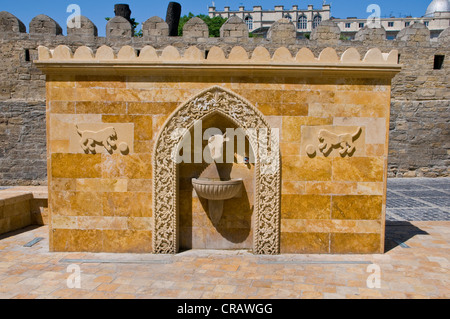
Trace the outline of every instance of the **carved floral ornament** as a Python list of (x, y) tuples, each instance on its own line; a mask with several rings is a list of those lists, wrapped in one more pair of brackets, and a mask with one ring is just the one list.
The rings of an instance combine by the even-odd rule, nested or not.
[(192, 128), (195, 122), (213, 114), (218, 113), (228, 118), (238, 126), (247, 131), (249, 142), (255, 154), (256, 160), (255, 170), (256, 178), (255, 205), (254, 212), (255, 224), (253, 249), (255, 254), (279, 254), (280, 209), (281, 183), (279, 144), (271, 145), (270, 155), (265, 157), (263, 164), (257, 151), (259, 145), (267, 144), (267, 134), (257, 134), (258, 130), (271, 130), (263, 115), (247, 101), (233, 93), (220, 87), (212, 87), (180, 106), (167, 121), (160, 133), (155, 146), (153, 158), (154, 182), (153, 188), (154, 194), (154, 216), (153, 249), (154, 253), (163, 254), (175, 254), (178, 250), (177, 225), (177, 208), (178, 202), (177, 179), (177, 165), (173, 159), (173, 151), (177, 149), (183, 137), (174, 135), (174, 131)]

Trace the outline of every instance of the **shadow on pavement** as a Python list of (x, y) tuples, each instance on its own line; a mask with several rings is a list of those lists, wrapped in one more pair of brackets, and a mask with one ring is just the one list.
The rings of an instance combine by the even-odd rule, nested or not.
[(430, 234), (422, 230), (409, 222), (403, 221), (394, 222), (387, 222), (386, 225), (385, 248), (385, 254), (398, 246), (402, 246), (404, 248), (409, 248), (406, 242), (412, 238), (417, 235), (428, 235)]
[(7, 239), (7, 238), (22, 234), (27, 232), (32, 231), (39, 228), (44, 227), (42, 226), (32, 225), (34, 226), (29, 226), (18, 230), (6, 233), (0, 235), (0, 240)]

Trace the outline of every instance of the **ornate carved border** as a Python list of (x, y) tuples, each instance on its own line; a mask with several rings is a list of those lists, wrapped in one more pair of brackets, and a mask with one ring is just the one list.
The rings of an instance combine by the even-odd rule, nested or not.
[[(232, 120), (237, 126), (247, 131), (250, 144), (254, 151), (256, 163), (256, 172), (254, 218), (254, 245), (253, 250), (255, 254), (265, 254), (269, 255), (278, 254), (280, 249), (280, 219), (281, 177), (280, 154), (278, 141), (270, 146), (270, 155), (261, 162), (258, 146), (267, 143), (272, 130), (262, 114), (246, 100), (232, 92), (218, 86), (214, 86), (202, 92), (179, 107), (166, 122), (158, 136), (153, 155), (153, 206), (154, 218), (153, 241), (153, 253), (158, 254), (174, 254), (178, 252), (177, 224), (178, 214), (178, 182), (177, 165), (171, 156), (184, 136), (173, 134), (181, 129), (191, 129), (195, 122), (217, 112)], [(269, 134), (257, 134), (261, 131), (265, 131)]]

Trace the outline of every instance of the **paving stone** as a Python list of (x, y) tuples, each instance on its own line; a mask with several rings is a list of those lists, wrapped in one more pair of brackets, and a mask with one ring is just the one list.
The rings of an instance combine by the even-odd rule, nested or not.
[(428, 202), (437, 206), (450, 208), (450, 196), (446, 196), (448, 197), (426, 197), (420, 199), (423, 201)]
[(391, 199), (399, 198), (403, 198), (403, 196), (398, 194), (394, 192), (389, 189), (387, 191), (387, 200), (389, 201)]
[(388, 179), (387, 204), (386, 202), (387, 209), (386, 220), (390, 222), (397, 221), (445, 221), (450, 220), (450, 194), (448, 190), (450, 189), (450, 178), (426, 179), (425, 178), (419, 179)]
[(387, 208), (406, 208), (425, 207), (430, 207), (430, 205), (425, 203), (421, 202), (408, 198), (405, 198), (400, 197), (396, 198), (390, 198), (387, 202)]
[(441, 192), (433, 190), (422, 190), (420, 191), (398, 191), (402, 194), (409, 197), (421, 198), (426, 197), (448, 197), (449, 195), (443, 192)]
[[(394, 196), (388, 197), (388, 207), (386, 233), (386, 253), (378, 255), (301, 255), (255, 256), (247, 251), (187, 251), (174, 256), (164, 256), (166, 264), (141, 264), (142, 260), (161, 260), (161, 256), (147, 255), (66, 253), (51, 253), (48, 249), (48, 226), (2, 236), (0, 240), (0, 298), (35, 299), (88, 299), (219, 298), (258, 299), (265, 298), (325, 299), (332, 298), (397, 298), (450, 298), (449, 280), (450, 215), (446, 208), (449, 198), (445, 196), (423, 197), (417, 198), (405, 196), (416, 190), (390, 190)], [(81, 289), (68, 289), (67, 284), (69, 263), (61, 262), (66, 259), (83, 259), (96, 261), (79, 263), (81, 271)], [(367, 287), (368, 267), (372, 264), (379, 265), (381, 272), (381, 289), (371, 289)], [(22, 246), (35, 237), (46, 238), (31, 249)], [(439, 180), (438, 184), (424, 181), (439, 191), (448, 181)], [(111, 263), (111, 261), (128, 263)]]
[(412, 209), (389, 209), (389, 221), (393, 217), (398, 221), (404, 220), (405, 221), (450, 221), (450, 213), (446, 212), (443, 210), (436, 208), (425, 208), (419, 209), (416, 208)]

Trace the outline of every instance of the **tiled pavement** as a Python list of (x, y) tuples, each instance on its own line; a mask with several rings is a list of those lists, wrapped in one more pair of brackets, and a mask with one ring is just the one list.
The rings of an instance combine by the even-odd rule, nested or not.
[[(425, 180), (389, 181), (390, 199), (397, 199), (398, 206), (391, 203), (392, 220), (387, 225), (387, 252), (382, 255), (305, 255), (255, 256), (245, 251), (191, 251), (172, 256), (70, 253), (48, 253), (48, 227), (42, 227), (0, 236), (0, 298), (204, 298), (392, 298), (450, 298), (450, 229), (448, 197), (450, 180), (429, 181)], [(68, 266), (81, 267), (80, 288), (70, 289), (66, 283), (73, 282), (73, 273), (68, 271)], [(370, 289), (366, 283), (375, 268), (380, 270), (381, 288)], [(38, 236), (45, 239), (28, 249), (22, 246)], [(398, 221), (408, 219), (431, 219), (431, 217), (448, 221)], [(414, 196), (413, 207), (408, 201), (409, 194)], [(415, 213), (403, 218), (410, 209)], [(427, 208), (427, 213), (420, 213), (421, 208)], [(431, 209), (435, 210), (433, 214), (428, 213)]]
[(418, 179), (392, 179), (388, 180), (387, 208), (387, 221), (450, 221), (450, 178), (430, 179)]

